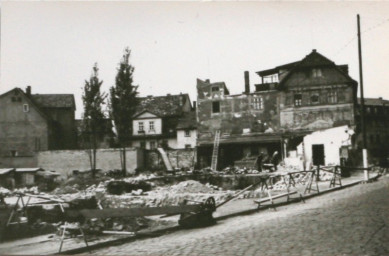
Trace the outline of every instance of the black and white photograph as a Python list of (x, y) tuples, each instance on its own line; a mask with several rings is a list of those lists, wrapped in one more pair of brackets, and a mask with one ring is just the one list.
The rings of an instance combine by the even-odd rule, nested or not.
[(275, 255), (331, 256), (336, 255), (389, 255), (389, 1), (114, 1), (4, 0), (0, 5), (0, 255), (194, 255)]

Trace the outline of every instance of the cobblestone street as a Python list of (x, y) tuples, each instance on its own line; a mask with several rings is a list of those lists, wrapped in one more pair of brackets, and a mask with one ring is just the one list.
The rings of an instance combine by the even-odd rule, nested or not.
[(305, 204), (301, 203), (289, 205), (277, 208), (277, 211), (268, 210), (247, 216), (241, 216), (221, 221), (217, 225), (206, 228), (180, 231), (157, 238), (141, 240), (135, 242), (94, 251), (93, 254), (158, 255), (295, 255), (389, 255), (389, 232), (388, 228), (389, 212), (389, 177), (383, 177), (377, 182), (360, 185), (328, 194), (308, 200)]

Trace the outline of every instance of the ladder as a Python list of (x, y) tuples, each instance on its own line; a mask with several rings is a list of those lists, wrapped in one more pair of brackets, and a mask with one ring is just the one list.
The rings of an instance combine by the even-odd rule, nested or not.
[(219, 145), (220, 137), (220, 130), (217, 130), (215, 134), (213, 150), (212, 156), (211, 169), (214, 171), (216, 171), (217, 166), (218, 154)]

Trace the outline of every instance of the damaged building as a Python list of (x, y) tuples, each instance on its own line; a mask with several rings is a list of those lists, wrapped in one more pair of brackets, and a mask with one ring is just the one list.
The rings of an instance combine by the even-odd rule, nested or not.
[[(197, 80), (198, 161), (199, 166), (210, 166), (215, 135), (220, 131), (218, 168), (224, 168), (247, 156), (255, 156), (261, 152), (271, 156), (277, 150), (282, 158), (287, 157), (289, 151), (295, 150), (303, 141), (304, 136), (316, 131), (341, 126), (352, 127), (355, 123), (355, 114), (357, 91), (357, 82), (348, 75), (348, 65), (336, 65), (336, 64), (316, 51), (314, 50), (300, 61), (283, 65), (270, 69), (256, 72), (261, 79), (261, 83), (255, 85), (255, 90), (251, 91), (248, 71), (244, 72), (244, 93), (231, 95), (225, 83), (223, 82), (212, 83), (208, 80)], [(326, 164), (324, 143), (312, 145), (312, 156), (309, 160), (316, 164)]]

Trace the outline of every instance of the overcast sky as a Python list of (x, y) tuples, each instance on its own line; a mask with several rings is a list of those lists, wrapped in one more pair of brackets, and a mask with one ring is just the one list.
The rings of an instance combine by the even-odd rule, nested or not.
[(250, 70), (251, 90), (260, 80), (255, 72), (302, 59), (314, 49), (338, 64), (348, 64), (351, 76), (359, 82), (356, 14), (361, 15), (365, 97), (389, 97), (389, 2), (200, 2), (66, 2), (42, 1), (38, 2), (1, 2), (1, 75), (0, 94), (16, 87), (24, 88), (31, 84), (33, 93), (72, 93), (76, 96), (77, 118), (82, 111), (81, 92), (85, 80), (90, 77), (93, 64), (97, 62), (100, 69), (100, 78), (104, 81), (103, 90), (107, 91), (113, 85), (117, 67), (125, 47), (132, 49), (131, 63), (135, 66), (134, 78), (141, 96), (189, 93), (192, 101), (196, 99), (196, 78), (225, 81), (232, 94), (241, 93), (244, 89), (243, 71)]

